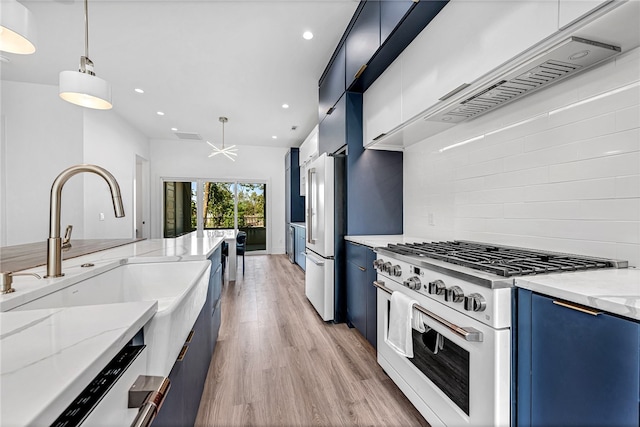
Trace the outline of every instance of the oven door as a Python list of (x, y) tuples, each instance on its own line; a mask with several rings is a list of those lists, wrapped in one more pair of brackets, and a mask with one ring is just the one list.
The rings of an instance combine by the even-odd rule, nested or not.
[[(510, 329), (496, 330), (448, 307), (391, 281), (383, 283), (379, 280), (377, 285), (382, 285), (390, 291), (401, 291), (409, 295), (428, 311), (436, 315), (434, 319), (423, 314), (427, 332), (423, 333), (413, 330), (414, 358), (407, 358), (398, 354), (387, 343), (390, 302), (391, 294), (381, 289), (377, 289), (377, 318), (378, 362), (387, 373), (431, 425), (455, 426), (474, 425), (509, 426), (510, 417), (509, 397), (510, 377)], [(473, 341), (477, 336), (465, 337), (455, 326), (474, 329), (482, 333), (479, 341)]]

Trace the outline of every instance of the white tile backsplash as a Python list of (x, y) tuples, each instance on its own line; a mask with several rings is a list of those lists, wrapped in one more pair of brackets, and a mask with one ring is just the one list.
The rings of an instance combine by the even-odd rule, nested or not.
[[(427, 240), (465, 239), (627, 260), (634, 266), (640, 265), (640, 49), (634, 49), (604, 64), (505, 106), (493, 112), (426, 139), (405, 149), (404, 177), (405, 181), (404, 230), (406, 235), (423, 237)], [(483, 135), (483, 139), (440, 152), (440, 148)]]

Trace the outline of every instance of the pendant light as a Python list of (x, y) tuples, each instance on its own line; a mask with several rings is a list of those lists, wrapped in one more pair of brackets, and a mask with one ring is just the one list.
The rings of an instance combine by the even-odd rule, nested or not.
[(222, 143), (221, 148), (216, 147), (216, 146), (208, 141), (205, 141), (213, 148), (213, 152), (207, 157), (213, 157), (219, 154), (223, 154), (226, 157), (232, 161), (235, 161), (234, 157), (237, 156), (236, 150), (237, 152), (238, 150), (235, 145), (230, 146), (225, 148), (224, 139), (224, 126), (228, 119), (227, 117), (219, 117), (219, 120), (222, 124)]
[(34, 53), (36, 49), (34, 44), (36, 35), (35, 23), (31, 11), (21, 4), (16, 0), (2, 0), (0, 3), (0, 51), (18, 54), (30, 54)]
[(61, 71), (59, 77), (59, 94), (61, 98), (71, 103), (85, 107), (95, 109), (112, 109), (111, 96), (111, 85), (106, 81), (97, 77), (94, 72), (93, 62), (89, 59), (88, 18), (88, 1), (84, 0), (85, 22), (85, 55), (80, 58), (80, 67), (78, 72), (74, 71)]

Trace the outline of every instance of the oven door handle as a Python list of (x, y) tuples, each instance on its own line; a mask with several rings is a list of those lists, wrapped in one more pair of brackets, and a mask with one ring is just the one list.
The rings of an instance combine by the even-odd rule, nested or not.
[[(435, 321), (446, 327), (454, 333), (469, 342), (483, 342), (483, 335), (481, 331), (471, 327), (462, 327), (452, 323), (419, 305), (414, 304), (414, 308)], [(373, 285), (379, 289), (389, 294), (393, 294), (393, 291), (385, 286), (384, 281), (373, 281)]]

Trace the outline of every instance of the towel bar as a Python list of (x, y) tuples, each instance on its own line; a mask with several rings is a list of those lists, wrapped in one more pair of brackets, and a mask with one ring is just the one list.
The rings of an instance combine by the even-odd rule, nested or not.
[[(481, 331), (471, 327), (462, 327), (454, 324), (446, 320), (434, 313), (417, 304), (413, 304), (415, 309), (449, 329), (467, 341), (472, 342), (483, 342), (483, 335)], [(384, 281), (374, 281), (373, 285), (379, 289), (389, 294), (393, 294), (393, 291), (385, 286)]]

